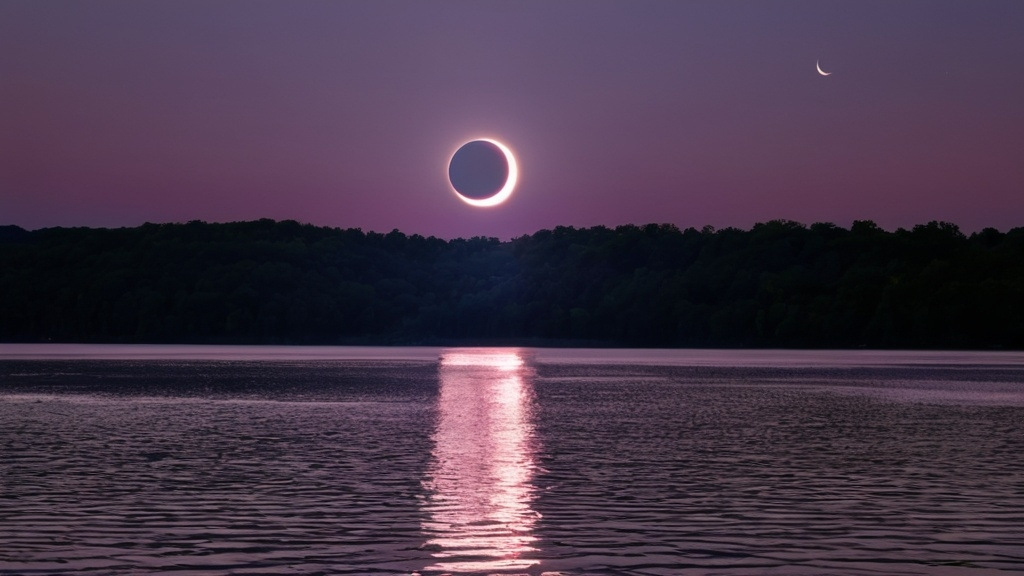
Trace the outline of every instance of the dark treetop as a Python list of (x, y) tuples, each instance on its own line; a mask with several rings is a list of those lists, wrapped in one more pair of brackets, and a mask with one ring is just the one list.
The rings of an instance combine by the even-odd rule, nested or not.
[(81, 342), (543, 344), (657, 346), (780, 347), (1024, 348), (1024, 227), (1004, 233), (989, 228), (966, 237), (955, 225), (935, 222), (889, 233), (869, 221), (858, 221), (848, 230), (833, 225), (770, 221), (746, 230), (680, 229), (671, 225), (575, 228), (559, 227), (504, 242), (484, 237), (449, 240), (393, 232), (385, 234), (262, 220), (223, 224), (153, 224), (121, 229), (55, 228), (27, 231), (14, 226), (0, 227), (0, 340)]

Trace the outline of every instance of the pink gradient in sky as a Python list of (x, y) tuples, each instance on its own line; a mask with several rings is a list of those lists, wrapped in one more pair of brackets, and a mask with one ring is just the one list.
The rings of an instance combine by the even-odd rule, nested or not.
[[(1004, 230), (1024, 223), (1024, 76), (1018, 73), (1024, 53), (1024, 3), (1018, 0), (641, 2), (364, 2), (174, 1), (44, 2), (9, 0), (0, 4), (0, 223), (24, 226), (135, 226), (145, 222), (228, 221), (271, 218), (386, 232), (392, 229), (447, 238), (480, 235), (508, 238), (550, 227), (659, 223), (745, 227), (775, 218), (849, 225), (854, 219), (871, 219), (888, 229), (944, 219), (971, 231), (990, 226)], [(510, 146), (519, 163), (519, 182), (510, 200), (485, 210), (463, 204), (450, 191), (445, 171), (453, 149), (473, 138), (494, 138)], [(817, 74), (816, 61), (832, 76)]]

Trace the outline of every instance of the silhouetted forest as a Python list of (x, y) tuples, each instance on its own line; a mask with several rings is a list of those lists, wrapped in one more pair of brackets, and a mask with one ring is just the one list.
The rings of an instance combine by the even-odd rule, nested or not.
[(504, 242), (484, 237), (449, 240), (393, 232), (385, 234), (262, 220), (222, 224), (153, 224), (121, 229), (53, 228), (29, 231), (13, 226), (0, 227), (0, 340), (30, 342), (327, 343), (445, 344), (500, 343), (720, 347), (1024, 348), (1024, 227), (1004, 233), (991, 228), (966, 236), (953, 224), (935, 222), (889, 233), (869, 221), (856, 221), (851, 228), (773, 220), (748, 229), (680, 229), (671, 225), (576, 228), (559, 227)]

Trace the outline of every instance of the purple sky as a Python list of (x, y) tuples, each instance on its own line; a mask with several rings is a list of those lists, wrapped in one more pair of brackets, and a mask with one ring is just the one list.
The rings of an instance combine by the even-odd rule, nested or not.
[[(943, 219), (967, 230), (1024, 226), (1024, 1), (851, 1), (395, 2), (127, 1), (77, 2), (1, 0), (0, 5), (0, 223), (24, 226), (131, 226), (152, 222), (294, 219), (312, 224), (451, 237), (481, 235), (508, 238), (550, 227), (658, 223), (744, 227), (774, 218), (848, 225), (855, 219), (872, 219), (888, 230)], [(461, 143), (477, 137), (495, 137), (516, 152), (521, 181), (508, 203), (481, 210), (461, 203), (447, 185), (447, 159)], [(817, 75), (815, 60), (832, 76)]]

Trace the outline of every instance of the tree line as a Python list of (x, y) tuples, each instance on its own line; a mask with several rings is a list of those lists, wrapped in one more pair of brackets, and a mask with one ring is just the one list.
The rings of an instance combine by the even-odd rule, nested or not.
[(783, 219), (758, 224), (749, 229), (680, 228), (666, 224), (586, 228), (558, 227), (506, 241), (483, 237), (448, 240), (393, 231), (387, 234), (263, 219), (253, 222), (153, 224), (121, 229), (53, 228), (27, 231), (15, 226), (0, 226), (0, 341), (303, 344), (548, 344), (689, 347), (739, 347), (1024, 349), (1024, 227), (1004, 232), (989, 228), (966, 236), (953, 223), (935, 222), (887, 232), (870, 221), (857, 221), (848, 229), (822, 222), (808, 226)]

